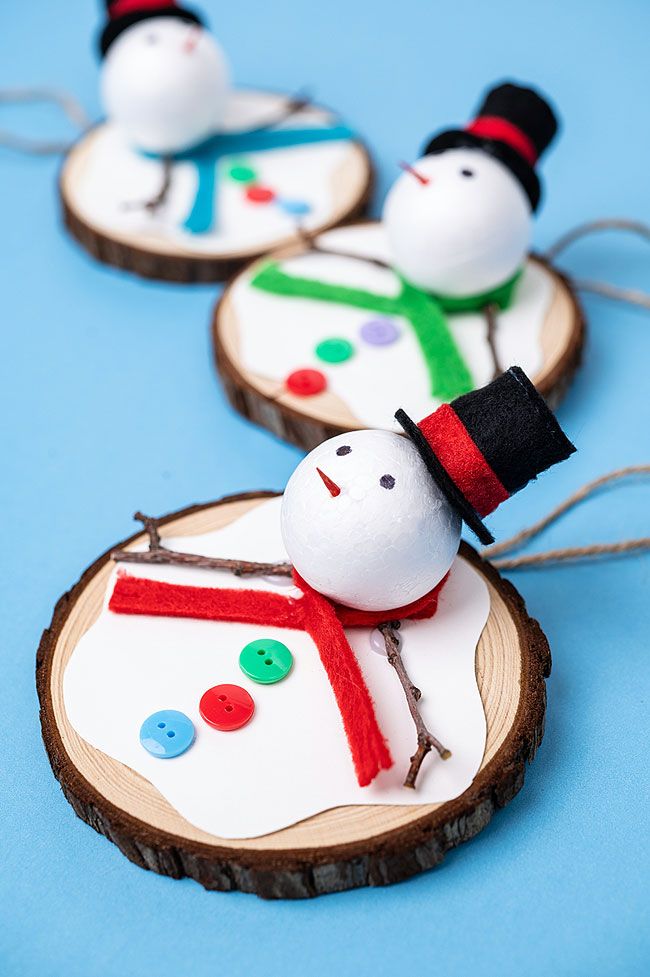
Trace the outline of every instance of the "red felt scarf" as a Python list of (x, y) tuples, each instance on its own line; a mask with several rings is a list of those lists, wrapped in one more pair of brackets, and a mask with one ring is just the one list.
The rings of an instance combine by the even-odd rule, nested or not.
[(374, 706), (358, 663), (344, 632), (344, 627), (371, 627), (389, 620), (431, 618), (436, 612), (439, 595), (447, 577), (432, 591), (413, 603), (387, 612), (368, 612), (351, 609), (330, 601), (314, 590), (294, 570), (294, 581), (303, 594), (298, 598), (265, 591), (188, 586), (165, 583), (120, 572), (108, 608), (116, 613), (176, 617), (244, 623), (306, 631), (314, 641), (337, 702), (360, 786), (367, 786), (382, 769), (390, 769), (393, 761), (375, 715)]

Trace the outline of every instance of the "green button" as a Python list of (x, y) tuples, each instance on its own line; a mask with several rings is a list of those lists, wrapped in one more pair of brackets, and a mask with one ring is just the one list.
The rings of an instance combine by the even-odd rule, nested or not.
[(251, 642), (245, 646), (240, 654), (239, 663), (240, 667), (245, 674), (254, 681), (261, 684), (272, 684), (280, 681), (286, 677), (292, 668), (293, 660), (292, 654), (286, 645), (274, 639), (260, 639)]
[(255, 170), (250, 167), (243, 164), (235, 164), (229, 169), (228, 174), (231, 179), (237, 182), (244, 183), (253, 183), (257, 178), (257, 174)]
[(348, 340), (341, 338), (329, 338), (318, 344), (315, 351), (318, 358), (325, 362), (332, 363), (340, 363), (345, 361), (352, 357), (354, 353), (354, 347)]

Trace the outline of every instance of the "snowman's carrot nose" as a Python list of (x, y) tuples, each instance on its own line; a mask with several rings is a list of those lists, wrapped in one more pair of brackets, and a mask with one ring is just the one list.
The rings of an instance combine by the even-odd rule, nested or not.
[(430, 179), (426, 177), (420, 173), (413, 167), (409, 164), (403, 161), (399, 161), (398, 166), (399, 164), (400, 168), (411, 175), (420, 182), (420, 184), (425, 186), (430, 183)]
[(337, 497), (341, 492), (341, 488), (328, 476), (319, 468), (317, 466), (316, 470), (330, 493), (332, 497)]

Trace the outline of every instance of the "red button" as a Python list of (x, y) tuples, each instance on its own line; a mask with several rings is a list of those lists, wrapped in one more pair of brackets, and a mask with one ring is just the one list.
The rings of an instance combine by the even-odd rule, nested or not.
[(199, 708), (202, 718), (211, 726), (222, 731), (231, 731), (243, 727), (252, 718), (255, 707), (253, 699), (246, 690), (236, 685), (222, 684), (207, 690), (203, 695), (200, 701)]
[(306, 368), (297, 370), (293, 372), (286, 378), (285, 383), (288, 390), (292, 393), (298, 396), (310, 396), (318, 394), (324, 391), (327, 386), (327, 380), (324, 374), (320, 370)]
[(275, 196), (275, 192), (271, 189), (267, 187), (254, 185), (246, 189), (246, 196), (249, 201), (256, 203), (268, 203), (274, 200)]

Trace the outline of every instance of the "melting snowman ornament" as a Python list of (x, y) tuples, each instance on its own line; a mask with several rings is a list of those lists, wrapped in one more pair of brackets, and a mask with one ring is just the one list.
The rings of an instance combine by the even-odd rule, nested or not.
[(102, 99), (107, 121), (91, 130), (73, 147), (62, 172), (61, 189), (68, 228), (97, 258), (149, 277), (186, 281), (213, 281), (229, 275), (234, 266), (297, 237), (296, 221), (314, 232), (360, 214), (365, 207), (371, 175), (368, 155), (353, 133), (333, 113), (311, 104), (308, 98), (231, 88), (226, 56), (198, 13), (173, 0), (106, 0), (107, 19), (100, 37)]
[(509, 82), (492, 87), (467, 127), (442, 131), (428, 140), (422, 156), (399, 177), (387, 195), (381, 222), (337, 229), (318, 238), (306, 238), (300, 251), (283, 252), (248, 268), (231, 284), (215, 313), (214, 346), (226, 387), (235, 406), (308, 449), (334, 432), (358, 427), (396, 429), (384, 395), (387, 389), (417, 416), (485, 384), (512, 362), (520, 362), (539, 390), (555, 404), (577, 364), (583, 340), (583, 318), (568, 283), (547, 263), (529, 254), (534, 215), (542, 196), (537, 163), (554, 138), (558, 125), (551, 104), (534, 89)]
[[(215, 858), (232, 887), (240, 838), (260, 866), (267, 835), (274, 866), (265, 871), (267, 881), (283, 870), (289, 838), (305, 833), (299, 866), (321, 860), (320, 847), (332, 846), (331, 824), (346, 852), (340, 858), (365, 864), (366, 849), (347, 849), (350, 826), (372, 807), (370, 838), (383, 838), (400, 823), (407, 828), (432, 805), (446, 838), (457, 838), (442, 814), (448, 800), (459, 804), (454, 817), (472, 825), (475, 804), (483, 810), (485, 783), (471, 791), (487, 750), (500, 750), (498, 738), (520, 716), (528, 726), (512, 732), (520, 759), (538, 738), (543, 715), (543, 637), (524, 615), (521, 602), (467, 548), (457, 557), (461, 521), (485, 541), (492, 539), (482, 520), (496, 507), (574, 449), (524, 372), (515, 366), (485, 387), (452, 401), (416, 423), (403, 409), (395, 414), (405, 436), (383, 431), (354, 432), (321, 445), (298, 466), (282, 500), (240, 497), (196, 511), (198, 534), (161, 538), (160, 521), (140, 515), (150, 540), (115, 550), (86, 574), (63, 608), (43, 640), (39, 683), (47, 747), (56, 754), (55, 727), (67, 725), (62, 741), (76, 754), (71, 778), (67, 761), (56, 755), (56, 767), (78, 810), (130, 853), (146, 851), (145, 863), (162, 871), (185, 872), (218, 889)], [(488, 698), (484, 713), (477, 683), (504, 681), (523, 706), (508, 701), (506, 721)], [(327, 870), (315, 892), (361, 884), (374, 876), (351, 874), (347, 883)], [(185, 837), (202, 845), (201, 860), (183, 855)], [(90, 806), (74, 792), (87, 778), (94, 784)], [(485, 666), (480, 643), (509, 667)], [(274, 894), (295, 893), (299, 869)], [(521, 772), (508, 753), (503, 766), (520, 783)], [(292, 576), (293, 589), (275, 588), (268, 580)], [(309, 833), (312, 821), (325, 826), (318, 842)], [(128, 843), (131, 823), (138, 824), (138, 845)], [(156, 746), (141, 744), (143, 721)], [(111, 803), (104, 814), (104, 766)], [(377, 635), (384, 636), (386, 655), (376, 655)], [(246, 886), (263, 892), (248, 869)], [(122, 809), (131, 815), (121, 828), (116, 821)], [(488, 787), (509, 794), (499, 779)], [(214, 783), (228, 783), (228, 791), (214, 791)], [(502, 769), (491, 753), (490, 770)], [(164, 866), (155, 853), (167, 852)]]

